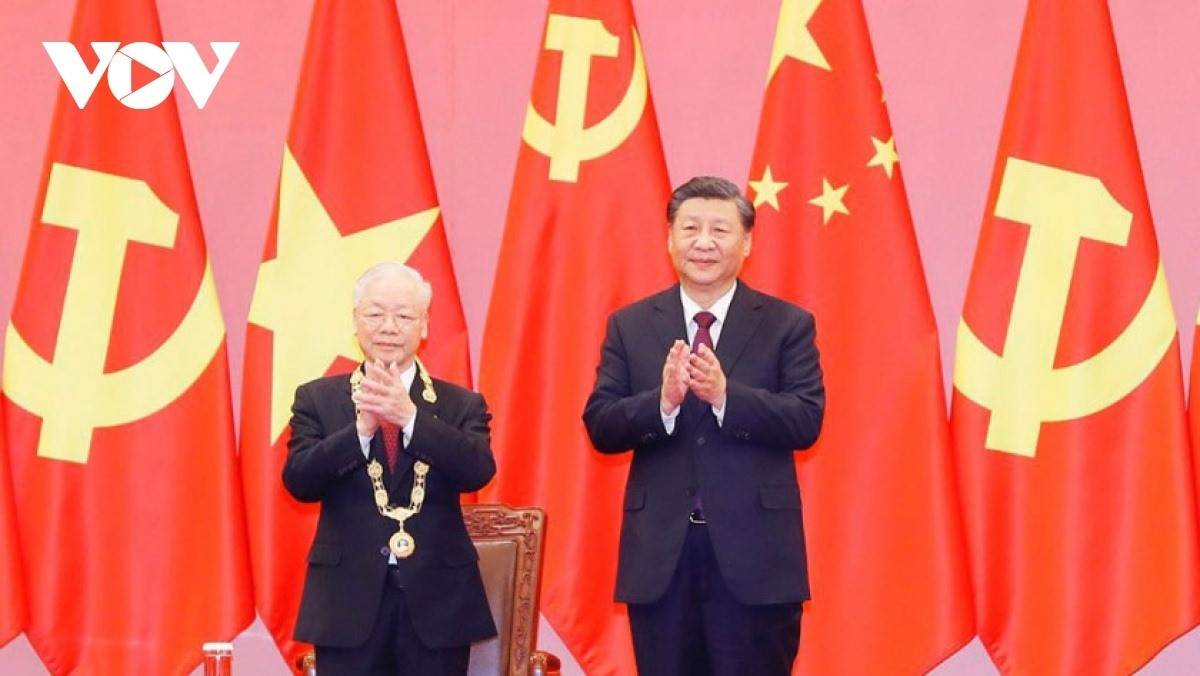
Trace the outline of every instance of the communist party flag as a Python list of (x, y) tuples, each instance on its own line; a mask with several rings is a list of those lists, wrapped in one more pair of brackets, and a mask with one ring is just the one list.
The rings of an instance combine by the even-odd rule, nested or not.
[(481, 499), (544, 507), (548, 516), (540, 609), (588, 675), (598, 676), (635, 672), (624, 606), (613, 602), (622, 495), (630, 457), (601, 455), (591, 448), (580, 415), (593, 385), (608, 315), (619, 307), (668, 286), (672, 280), (666, 248), (666, 208), (669, 186), (639, 38), (629, 0), (550, 0), (527, 112), (482, 348), (480, 385), (497, 419), (492, 441), (499, 471)]
[[(23, 630), (26, 617), (26, 611), (22, 572), (12, 499), (8, 460), (2, 432), (0, 434), (0, 647), (2, 647)], [(2, 415), (3, 407), (0, 407), (0, 432), (4, 429)]]
[[(243, 508), (239, 486), (224, 326), (201, 228), (171, 82), (155, 5), (151, 0), (79, 1), (70, 35), (77, 69), (99, 73), (106, 60), (111, 94), (100, 87), (82, 108), (65, 89), (59, 92), (33, 221), (6, 339), (4, 366), (4, 412), (29, 610), (26, 634), (51, 673), (165, 674), (186, 672), (200, 663), (202, 642), (231, 639), (253, 619)], [(129, 92), (143, 71), (132, 71), (135, 62), (163, 76)]]
[(973, 575), (979, 636), (1002, 673), (1073, 674), (1132, 673), (1200, 619), (1196, 512), (1176, 326), (1156, 240), (1107, 6), (1104, 0), (1030, 0), (983, 223), (957, 336), (952, 421)]
[(258, 611), (289, 664), (309, 648), (291, 640), (319, 507), (296, 502), (284, 489), (279, 478), (286, 458), (290, 411), (296, 386), (327, 374), (350, 371), (362, 357), (353, 338), (352, 289), (359, 274), (384, 259), (405, 262), (419, 270), (434, 288), (428, 339), (421, 357), (435, 376), (466, 384), (470, 377), (467, 333), (427, 153), (399, 19), (392, 0), (317, 0), (314, 6), (290, 128), (284, 151), (276, 204), (251, 305), (245, 351), (241, 451)]
[(819, 674), (925, 673), (974, 635), (968, 572), (951, 455), (938, 337), (861, 0), (783, 0), (775, 39), (749, 189), (758, 213), (753, 250), (743, 273), (750, 284), (798, 303), (814, 312), (828, 401), (824, 427), (815, 448), (798, 456), (813, 599), (804, 609), (797, 672)]

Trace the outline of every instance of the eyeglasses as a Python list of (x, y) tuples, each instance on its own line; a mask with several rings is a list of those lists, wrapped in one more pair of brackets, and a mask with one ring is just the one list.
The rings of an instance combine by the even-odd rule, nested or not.
[(389, 319), (400, 329), (405, 329), (411, 326), (422, 318), (421, 316), (415, 316), (399, 313), (387, 313), (374, 310), (364, 312), (356, 312), (356, 315), (363, 324), (369, 329), (373, 330), (379, 328)]

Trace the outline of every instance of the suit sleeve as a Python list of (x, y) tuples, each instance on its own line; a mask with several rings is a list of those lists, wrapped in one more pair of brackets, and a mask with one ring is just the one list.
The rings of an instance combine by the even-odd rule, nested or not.
[(426, 462), (439, 473), (444, 473), (460, 492), (470, 492), (483, 488), (495, 474), (496, 467), (490, 444), (490, 425), (491, 415), (482, 395), (472, 392), (465, 392), (464, 413), (458, 425), (453, 425), (425, 411), (418, 412), (412, 438), (404, 451)]
[(659, 407), (661, 391), (660, 385), (633, 393), (629, 354), (626, 350), (619, 321), (615, 315), (609, 319), (594, 388), (586, 403), (583, 418), (590, 439), (596, 450), (605, 453), (619, 453), (637, 446), (646, 446), (668, 438)]
[(815, 323), (811, 314), (804, 311), (786, 333), (781, 343), (779, 356), (780, 386), (777, 392), (749, 386), (730, 377), (727, 381), (727, 403), (721, 433), (741, 441), (763, 446), (790, 449), (807, 449), (815, 443), (822, 427), (825, 399), (823, 376), (815, 343)]
[(297, 500), (304, 502), (317, 502), (341, 478), (365, 467), (366, 463), (353, 421), (339, 429), (326, 430), (318, 411), (318, 403), (311, 386), (301, 386), (296, 392), (290, 425), (291, 435), (288, 444), (288, 454), (282, 474), (284, 486)]

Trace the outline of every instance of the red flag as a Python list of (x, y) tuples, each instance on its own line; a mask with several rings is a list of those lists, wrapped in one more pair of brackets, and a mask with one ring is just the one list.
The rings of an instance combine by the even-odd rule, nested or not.
[(434, 287), (429, 338), (421, 355), (435, 376), (466, 384), (470, 379), (467, 333), (423, 135), (399, 19), (392, 0), (316, 0), (281, 171), (278, 197), (251, 306), (245, 354), (241, 448), (258, 610), (289, 664), (308, 648), (291, 640), (319, 507), (299, 504), (284, 491), (280, 477), (285, 458), (291, 405), (296, 386), (329, 373), (348, 370), (363, 358), (353, 337), (351, 292), (356, 278), (372, 264), (385, 260), (403, 261), (419, 270)]
[(954, 478), (936, 328), (863, 11), (860, 0), (784, 1), (780, 13), (750, 184), (758, 214), (753, 251), (744, 270), (748, 283), (796, 302), (814, 312), (827, 392), (826, 422), (816, 447), (797, 458), (804, 501), (812, 600), (804, 610), (798, 673), (837, 674), (924, 673), (968, 641), (974, 632), (966, 558)]
[(2, 647), (23, 630), (26, 619), (26, 609), (18, 537), (16, 530), (9, 473), (9, 463), (4, 441), (2, 407), (0, 407), (0, 647)]
[(1200, 449), (1200, 315), (1198, 315), (1193, 331), (1193, 338), (1191, 360), (1191, 368), (1188, 389), (1188, 408), (1190, 439), (1193, 453), (1193, 469), (1197, 477), (1197, 485), (1200, 486), (1200, 465), (1196, 461), (1195, 453)]
[[(81, 110), (64, 89), (59, 93), (39, 196), (7, 336), (4, 365), (5, 417), (29, 607), (28, 638), (51, 672), (166, 674), (185, 672), (200, 663), (202, 642), (231, 639), (253, 619), (243, 508), (239, 491), (224, 328), (206, 252), (174, 98), (137, 110), (155, 90), (152, 83), (119, 101), (101, 88)], [(126, 45), (109, 66), (110, 74), (157, 55), (166, 60), (154, 2), (79, 0), (70, 41), (89, 61), (97, 41), (120, 40)]]
[(595, 676), (635, 672), (624, 606), (613, 602), (621, 504), (629, 457), (601, 456), (590, 447), (580, 416), (592, 387), (608, 314), (621, 306), (666, 287), (672, 280), (666, 248), (666, 204), (670, 189), (638, 35), (629, 1), (551, 0), (526, 119), (483, 344), (480, 382), (497, 420), (492, 440), (499, 472), (483, 496), (511, 504), (543, 506), (549, 515), (540, 609), (586, 672)]
[(1002, 673), (1132, 673), (1200, 619), (1195, 503), (1176, 326), (1153, 227), (1108, 10), (1104, 0), (1030, 0), (986, 210), (958, 334), (952, 418), (974, 580), (979, 636)]

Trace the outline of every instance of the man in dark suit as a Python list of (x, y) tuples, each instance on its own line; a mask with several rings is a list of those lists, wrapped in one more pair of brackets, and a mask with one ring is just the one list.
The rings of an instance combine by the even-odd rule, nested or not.
[(315, 644), (318, 667), (322, 676), (379, 674), (466, 675), (471, 642), (496, 636), (478, 567), (477, 554), (465, 528), (459, 502), (460, 494), (481, 489), (496, 472), (490, 445), (489, 414), (483, 396), (431, 376), (414, 356), (426, 332), (432, 289), (416, 270), (397, 263), (382, 263), (367, 270), (357, 281), (353, 295), (356, 337), (367, 359), (353, 374), (322, 378), (298, 387), (295, 397), (288, 456), (283, 472), (284, 485), (297, 500), (321, 503), (318, 526), (308, 557), (308, 570), (294, 638)]
[(809, 597), (800, 498), (792, 452), (814, 444), (823, 420), (824, 391), (812, 316), (801, 308), (751, 289), (736, 278), (750, 249), (755, 208), (729, 180), (698, 176), (675, 190), (667, 209), (669, 250), (680, 284), (619, 310), (610, 317), (595, 386), (582, 415), (594, 447), (604, 453), (634, 452), (624, 498), (616, 599), (627, 604), (638, 670), (643, 676), (789, 675), (797, 652), (802, 602)]

